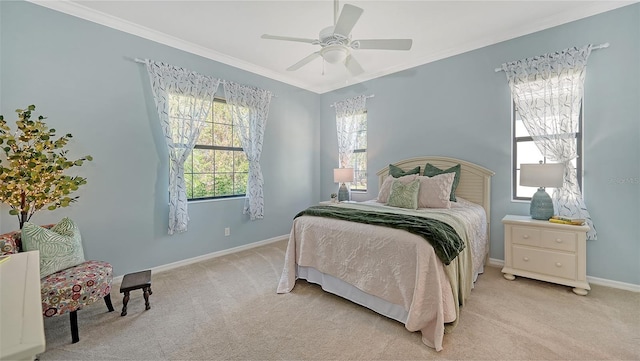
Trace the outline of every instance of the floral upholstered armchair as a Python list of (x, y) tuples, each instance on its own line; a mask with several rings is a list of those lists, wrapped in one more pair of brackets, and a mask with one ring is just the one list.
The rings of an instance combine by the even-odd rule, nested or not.
[[(103, 261), (90, 260), (85, 262), (83, 257), (75, 260), (78, 264), (58, 270), (43, 277), (43, 268), (51, 270), (47, 255), (47, 247), (40, 247), (41, 292), (42, 310), (44, 317), (49, 317), (69, 313), (72, 338), (72, 343), (79, 342), (79, 336), (77, 318), (77, 311), (83, 307), (91, 304), (101, 298), (103, 298), (110, 313), (114, 310), (111, 302), (110, 295), (113, 274), (111, 264)], [(7, 233), (0, 235), (0, 255), (10, 254), (32, 249), (32, 247), (23, 248), (22, 235), (31, 226), (26, 222), (23, 230)], [(66, 219), (55, 225), (48, 225), (41, 227), (34, 225), (32, 229), (39, 238), (45, 237), (63, 223)], [(65, 231), (58, 231), (64, 235)]]

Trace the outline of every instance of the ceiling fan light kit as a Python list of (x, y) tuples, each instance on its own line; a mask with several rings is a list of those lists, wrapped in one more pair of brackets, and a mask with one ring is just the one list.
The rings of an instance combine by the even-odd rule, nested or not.
[(328, 63), (334, 64), (343, 63), (347, 70), (352, 76), (356, 76), (364, 72), (363, 68), (354, 58), (351, 50), (365, 49), (390, 50), (410, 50), (412, 45), (412, 39), (377, 39), (351, 40), (351, 31), (362, 14), (364, 10), (358, 7), (346, 3), (338, 16), (337, 10), (339, 9), (338, 0), (334, 0), (334, 25), (325, 28), (320, 31), (318, 39), (311, 39), (263, 34), (262, 39), (280, 40), (307, 43), (314, 45), (320, 45), (321, 49), (309, 55), (288, 68), (287, 71), (294, 71), (309, 63), (317, 57), (321, 57)]
[(335, 64), (344, 61), (349, 54), (349, 50), (345, 46), (341, 45), (331, 45), (324, 47), (321, 51), (321, 55), (325, 61), (331, 64)]

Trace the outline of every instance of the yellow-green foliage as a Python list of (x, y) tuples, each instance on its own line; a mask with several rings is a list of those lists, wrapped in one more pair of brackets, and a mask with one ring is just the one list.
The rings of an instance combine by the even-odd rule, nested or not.
[(54, 210), (60, 207), (65, 207), (78, 199), (69, 195), (87, 182), (83, 177), (65, 175), (64, 171), (75, 166), (81, 166), (84, 161), (91, 161), (92, 157), (88, 155), (76, 160), (67, 160), (67, 153), (64, 149), (72, 135), (68, 134), (55, 139), (55, 129), (49, 129), (43, 121), (45, 117), (39, 115), (37, 120), (31, 120), (31, 114), (35, 109), (35, 105), (31, 105), (25, 110), (21, 109), (15, 110), (18, 115), (17, 126), (17, 131), (13, 133), (2, 115), (0, 115), (0, 147), (6, 157), (0, 160), (0, 202), (8, 204), (11, 208), (9, 214), (18, 216), (20, 227), (31, 218), (34, 213), (46, 206), (50, 210)]

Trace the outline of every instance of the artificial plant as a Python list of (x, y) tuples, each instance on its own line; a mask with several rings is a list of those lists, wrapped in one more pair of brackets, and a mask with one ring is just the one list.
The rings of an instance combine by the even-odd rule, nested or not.
[(2, 115), (0, 115), (0, 146), (5, 156), (0, 158), (0, 202), (8, 204), (11, 208), (9, 213), (18, 217), (21, 230), (24, 223), (30, 220), (34, 213), (46, 207), (50, 210), (54, 210), (60, 207), (65, 207), (78, 199), (69, 195), (87, 182), (85, 177), (71, 176), (64, 174), (65, 170), (77, 166), (82, 166), (84, 161), (91, 161), (92, 157), (88, 155), (76, 160), (67, 159), (67, 150), (64, 149), (72, 135), (68, 134), (55, 139), (56, 130), (48, 128), (44, 121), (45, 117), (40, 115), (36, 120), (31, 120), (32, 113), (35, 109), (35, 105), (29, 105), (26, 110), (21, 109), (15, 110), (18, 115), (17, 126), (17, 131), (13, 133)]

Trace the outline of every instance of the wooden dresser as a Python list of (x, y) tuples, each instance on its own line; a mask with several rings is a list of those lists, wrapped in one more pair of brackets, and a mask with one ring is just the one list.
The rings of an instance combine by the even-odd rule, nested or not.
[(586, 295), (590, 287), (586, 279), (586, 233), (590, 227), (554, 223), (532, 219), (528, 216), (507, 215), (503, 218), (504, 230), (505, 262), (502, 271), (506, 279), (515, 280), (515, 275), (574, 287), (573, 292), (579, 295)]

